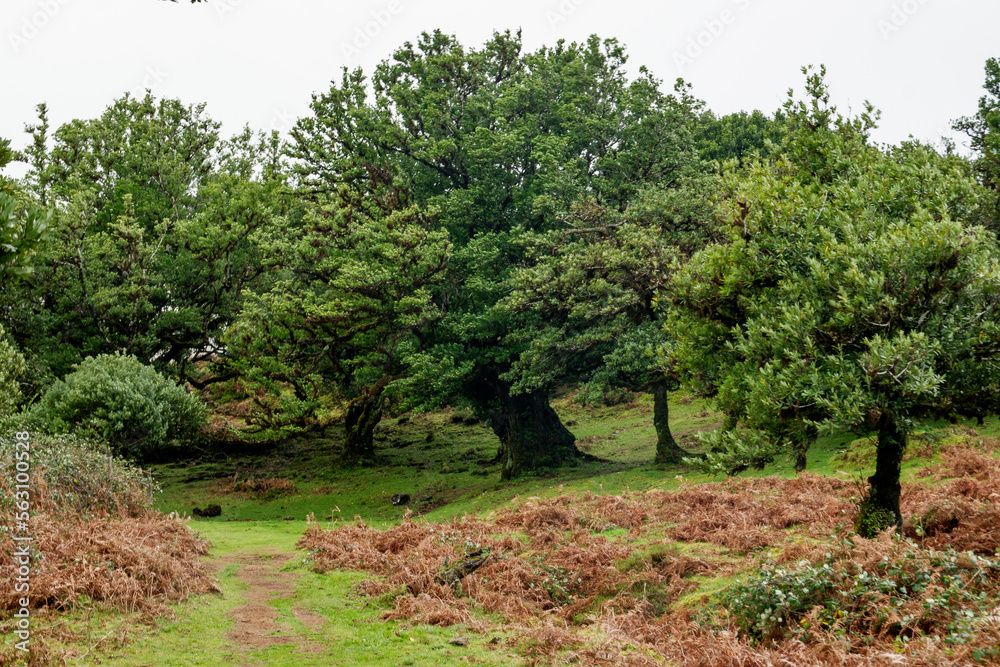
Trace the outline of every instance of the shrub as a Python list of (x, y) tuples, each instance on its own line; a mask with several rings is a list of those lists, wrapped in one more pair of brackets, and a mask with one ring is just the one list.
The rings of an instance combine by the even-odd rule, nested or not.
[(226, 493), (239, 493), (246, 494), (263, 502), (287, 495), (293, 495), (299, 491), (291, 480), (280, 478), (255, 478), (251, 477), (240, 480), (233, 480), (226, 488)]
[(804, 641), (827, 641), (831, 636), (878, 637), (900, 638), (904, 642), (920, 636), (935, 636), (949, 644), (969, 643), (974, 637), (978, 627), (991, 617), (1000, 583), (1000, 561), (951, 550), (941, 552), (920, 550), (914, 543), (896, 542), (884, 548), (881, 560), (865, 563), (854, 562), (853, 548), (831, 554), (818, 564), (803, 562), (788, 568), (768, 561), (748, 580), (731, 587), (719, 597), (731, 619), (745, 637), (756, 642), (793, 636)]
[(115, 355), (102, 355), (97, 357), (89, 357), (75, 367), (74, 372), (52, 385), (32, 412), (33, 420), (52, 433), (65, 433), (75, 430), (85, 437), (107, 443), (116, 454), (137, 459), (147, 457), (172, 439), (184, 440), (195, 433), (205, 420), (205, 408), (199, 399), (131, 356)]
[[(141, 516), (152, 510), (151, 495), (159, 489), (143, 471), (123, 459), (111, 456), (99, 446), (73, 435), (41, 435), (30, 438), (31, 500), (33, 509), (55, 515), (103, 515), (121, 518)], [(15, 496), (14, 491), (16, 441), (12, 432), (0, 436), (0, 508), (6, 516), (11, 516)]]
[(597, 407), (612, 407), (633, 401), (637, 396), (636, 392), (620, 387), (616, 387), (594, 382), (582, 385), (573, 397), (574, 402), (582, 406)]
[[(47, 608), (49, 612), (82, 606), (91, 609), (98, 600), (113, 609), (145, 612), (166, 611), (161, 603), (219, 590), (202, 558), (208, 547), (176, 516), (167, 516), (152, 510), (151, 495), (156, 489), (144, 471), (122, 459), (109, 456), (103, 448), (72, 435), (32, 435), (26, 440), (9, 431), (0, 435), (0, 532), (7, 557), (0, 558), (0, 618), (17, 620), (12, 614), (26, 593), (16, 589), (15, 580), (20, 574), (18, 559), (10, 557), (11, 536), (25, 535), (24, 522), (28, 525), (30, 560), (30, 607)], [(15, 506), (18, 485), (26, 483), (15, 475), (26, 451), (28, 455), (29, 518), (19, 516), (24, 510)], [(0, 665), (24, 663), (11, 648), (0, 654)], [(8, 635), (14, 631), (11, 620), (0, 621), (0, 633)], [(46, 623), (37, 634), (40, 639), (62, 623)], [(27, 664), (66, 664), (53, 658), (36, 660)], [(64, 630), (57, 637), (73, 637)], [(27, 451), (15, 443), (28, 443)], [(36, 634), (32, 632), (32, 652)]]
[(20, 398), (20, 390), (18, 384), (18, 379), (24, 370), (25, 360), (15, 347), (4, 338), (5, 334), (4, 328), (0, 324), (0, 423), (14, 413)]

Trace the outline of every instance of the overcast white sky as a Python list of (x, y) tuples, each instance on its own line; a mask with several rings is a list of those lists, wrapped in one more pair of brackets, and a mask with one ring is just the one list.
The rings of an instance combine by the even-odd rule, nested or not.
[(231, 135), (247, 123), (255, 128), (284, 130), (307, 111), (311, 92), (327, 88), (343, 66), (371, 68), (401, 44), (435, 28), (458, 35), (464, 45), (480, 45), (494, 30), (521, 29), (527, 50), (565, 38), (578, 41), (593, 33), (617, 38), (629, 48), (631, 66), (647, 65), (669, 88), (679, 75), (694, 84), (694, 92), (718, 113), (780, 107), (790, 86), (801, 90), (801, 65), (825, 63), (835, 100), (842, 110), (859, 109), (866, 98), (884, 112), (877, 140), (896, 143), (911, 135), (930, 142), (950, 134), (950, 120), (974, 113), (983, 88), (985, 59), (1000, 56), (1000, 3), (995, 0), (710, 0), (666, 0), (657, 2), (581, 0), (475, 2), (452, 0), (359, 0), (350, 3), (303, 0), (214, 0), (198, 5), (147, 0), (0, 0), (0, 136), (24, 146), (23, 124), (34, 121), (34, 104), (47, 101), (53, 127), (74, 118), (93, 118), (122, 93), (152, 88), (157, 96), (177, 97), (186, 103), (207, 102), (209, 114)]

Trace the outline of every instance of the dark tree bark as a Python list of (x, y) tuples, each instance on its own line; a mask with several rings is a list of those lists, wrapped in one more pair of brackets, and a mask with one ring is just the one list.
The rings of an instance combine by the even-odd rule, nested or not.
[(654, 405), (654, 415), (653, 422), (657, 437), (656, 453), (654, 463), (659, 464), (677, 464), (690, 454), (678, 446), (669, 427), (668, 387), (666, 383), (661, 382), (654, 385), (653, 389)]
[(797, 443), (794, 449), (795, 453), (795, 458), (794, 468), (797, 474), (805, 471), (807, 464), (807, 453), (810, 447), (815, 443), (819, 436), (818, 429), (813, 426), (808, 426), (806, 433), (806, 439)]
[(548, 390), (540, 390), (527, 394), (510, 395), (504, 388), (498, 392), (500, 410), (492, 414), (489, 421), (494, 432), (500, 439), (500, 447), (497, 457), (502, 466), (501, 475), (502, 480), (509, 480), (526, 471), (561, 466), (587, 457), (575, 447), (575, 437), (561, 422), (558, 416), (549, 404)]
[(902, 517), (900, 507), (901, 486), (900, 481), (902, 459), (907, 442), (907, 433), (892, 414), (887, 411), (882, 413), (877, 424), (878, 439), (875, 474), (869, 477), (870, 495), (861, 505), (856, 530), (863, 537), (873, 537), (879, 532), (892, 525), (902, 526)]
[(343, 457), (345, 463), (373, 464), (375, 460), (374, 431), (382, 416), (382, 394), (389, 378), (383, 378), (369, 388), (364, 389), (361, 394), (349, 403), (345, 415), (345, 446)]

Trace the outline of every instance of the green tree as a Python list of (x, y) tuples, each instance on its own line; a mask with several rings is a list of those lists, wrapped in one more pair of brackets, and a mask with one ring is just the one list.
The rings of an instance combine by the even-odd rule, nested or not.
[(966, 133), (969, 137), (971, 142), (970, 146), (976, 154), (974, 165), (982, 183), (993, 192), (991, 204), (991, 214), (993, 227), (1000, 233), (1000, 59), (989, 58), (984, 69), (986, 76), (984, 87), (986, 94), (980, 98), (977, 115), (962, 118), (954, 122), (953, 129)]
[(698, 175), (702, 167), (692, 144), (688, 149), (691, 176), (679, 186), (663, 189), (651, 184), (634, 198), (624, 213), (609, 211), (589, 201), (574, 207), (567, 229), (538, 236), (528, 255), (530, 263), (513, 277), (514, 290), (500, 304), (514, 312), (530, 311), (535, 316), (510, 338), (528, 343), (506, 378), (514, 382), (512, 391), (527, 391), (546, 384), (587, 382), (589, 389), (601, 392), (623, 390), (651, 392), (654, 402), (654, 425), (657, 435), (655, 463), (678, 463), (688, 454), (677, 445), (669, 426), (668, 393), (679, 386), (679, 378), (673, 366), (670, 340), (664, 336), (657, 296), (667, 288), (670, 274), (691, 254), (714, 238), (714, 212), (707, 196), (715, 181)]
[(414, 333), (440, 317), (440, 311), (431, 299), (430, 288), (446, 270), (451, 248), (445, 231), (431, 229), (432, 217), (413, 205), (395, 210), (353, 198), (346, 189), (338, 196), (308, 209), (300, 219), (283, 219), (263, 232), (264, 265), (278, 277), (272, 289), (248, 300), (238, 321), (227, 333), (226, 341), (242, 378), (267, 391), (268, 400), (258, 399), (259, 413), (254, 417), (260, 438), (273, 438), (293, 430), (304, 431), (329, 423), (320, 413), (331, 411), (330, 396), (348, 399), (344, 414), (346, 438), (343, 459), (350, 463), (372, 463), (375, 458), (373, 435), (384, 409), (383, 395), (388, 385), (400, 376), (401, 359), (415, 344)]
[(740, 167), (755, 157), (766, 157), (779, 147), (784, 130), (784, 114), (781, 110), (769, 116), (758, 110), (750, 112), (743, 111), (717, 117), (710, 112), (706, 113), (707, 118), (703, 120), (698, 138), (702, 157), (707, 160), (722, 164), (729, 160), (736, 160)]
[(226, 355), (217, 342), (237, 313), (246, 288), (266, 280), (259, 252), (249, 238), (284, 208), (284, 183), (266, 165), (273, 163), (278, 140), (244, 133), (229, 142), (219, 142), (217, 124), (205, 115), (203, 105), (185, 106), (176, 100), (157, 100), (148, 94), (140, 100), (127, 95), (113, 103), (99, 118), (88, 121), (74, 120), (57, 129), (51, 150), (46, 149), (48, 126), (45, 106), (39, 106), (40, 122), (32, 128), (30, 185), (55, 208), (50, 243), (37, 257), (35, 273), (15, 286), (5, 286), (0, 296), (9, 331), (28, 356), (38, 384), (61, 376), (86, 356), (122, 352), (198, 383), (203, 376), (192, 362)]
[(370, 84), (361, 71), (345, 72), (340, 82), (312, 100), (313, 116), (299, 120), (292, 134), (304, 193), (314, 195), (344, 186), (368, 193), (373, 182), (387, 183), (408, 202), (438, 210), (436, 224), (447, 231), (455, 247), (446, 277), (433, 293), (445, 316), (421, 336), (422, 346), (407, 357), (408, 375), (392, 387), (408, 405), (425, 407), (463, 400), (488, 420), (499, 439), (504, 479), (524, 471), (576, 461), (581, 455), (573, 438), (548, 403), (553, 386), (547, 382), (518, 393), (508, 375), (527, 344), (509, 336), (524, 324), (496, 304), (511, 290), (511, 276), (525, 260), (526, 236), (560, 229), (573, 202), (587, 196), (620, 211), (646, 181), (667, 183), (682, 176), (685, 163), (675, 145), (688, 141), (687, 129), (677, 124), (677, 104), (695, 104), (682, 86), (679, 101), (660, 92), (659, 82), (644, 70), (631, 82), (625, 75), (625, 50), (615, 42), (594, 37), (583, 44), (560, 44), (523, 55), (519, 35), (496, 34), (480, 49), (466, 49), (454, 38), (436, 31), (406, 45), (375, 69)]
[(1000, 277), (994, 236), (961, 221), (978, 207), (978, 185), (918, 144), (884, 152), (866, 142), (877, 116), (869, 105), (860, 118), (846, 119), (830, 106), (822, 71), (807, 75), (807, 101), (786, 103), (789, 127), (781, 158), (727, 174), (722, 210), (729, 225), (729, 242), (701, 250), (674, 278), (672, 333), (680, 345), (679, 357), (691, 381), (716, 392), (716, 402), (729, 416), (729, 427), (710, 436), (709, 468), (729, 472), (764, 463), (783, 448), (797, 452), (804, 466), (804, 452), (822, 431), (845, 428), (877, 436), (877, 462), (857, 528), (866, 535), (901, 521), (899, 473), (908, 434), (922, 418), (996, 412), (1000, 371), (997, 362)]

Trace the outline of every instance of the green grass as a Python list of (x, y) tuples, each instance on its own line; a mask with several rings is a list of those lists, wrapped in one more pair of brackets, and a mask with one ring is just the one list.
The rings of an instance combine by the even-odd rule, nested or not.
[[(411, 495), (410, 508), (428, 520), (443, 521), (465, 514), (485, 515), (505, 505), (568, 493), (618, 494), (626, 490), (671, 489), (683, 482), (718, 481), (686, 466), (653, 466), (655, 446), (651, 401), (645, 396), (630, 404), (606, 408), (583, 407), (566, 398), (555, 401), (556, 408), (583, 450), (607, 460), (525, 476), (501, 485), (498, 466), (486, 464), (495, 454), (497, 439), (485, 424), (456, 423), (450, 411), (385, 420), (376, 433), (380, 464), (372, 468), (344, 468), (337, 464), (340, 437), (336, 429), (320, 437), (296, 438), (267, 453), (205, 456), (192, 461), (151, 467), (163, 490), (156, 503), (162, 511), (190, 514), (193, 507), (217, 503), (224, 509), (220, 518), (193, 520), (191, 526), (214, 545), (210, 556), (215, 562), (253, 553), (292, 552), (310, 513), (323, 521), (351, 520), (356, 516), (379, 527), (400, 521), (405, 508), (392, 506), (389, 499), (396, 492)], [(228, 612), (246, 600), (246, 587), (234, 564), (221, 569), (218, 575), (224, 596), (208, 595), (176, 606), (175, 617), (137, 630), (132, 642), (119, 649), (94, 651), (106, 665), (360, 665), (515, 664), (520, 661), (505, 648), (486, 645), (494, 635), (469, 635), (470, 647), (452, 647), (447, 640), (465, 633), (463, 628), (412, 627), (378, 620), (387, 604), (355, 594), (355, 585), (369, 575), (342, 571), (319, 575), (303, 568), (297, 556), (295, 595), (268, 602), (278, 611), (278, 622), (323, 647), (319, 653), (301, 653), (295, 645), (281, 645), (242, 654), (225, 634), (234, 627)], [(808, 471), (860, 480), (873, 470), (872, 443), (849, 433), (824, 437), (808, 452)], [(703, 402), (678, 391), (671, 398), (671, 428), (682, 447), (696, 446), (695, 433), (718, 426), (720, 420)], [(913, 469), (934, 459), (940, 446), (965, 437), (969, 425), (932, 424), (914, 439), (917, 456), (904, 463), (904, 478), (910, 478)], [(264, 501), (223, 491), (234, 476), (277, 477), (293, 481), (297, 492)], [(736, 581), (732, 576), (697, 577), (698, 589), (682, 597), (678, 604), (694, 607)], [(734, 560), (719, 547), (686, 543), (677, 545), (677, 552), (711, 560)], [(783, 458), (752, 476), (794, 476), (791, 458)], [(297, 606), (328, 619), (324, 627), (313, 631), (292, 614)], [(114, 623), (118, 615), (87, 611), (87, 623)], [(1000, 425), (990, 424), (976, 431), (985, 437), (1000, 434)], [(627, 539), (628, 531), (613, 528), (603, 534), (611, 539)], [(661, 537), (644, 533), (639, 545)]]
[[(484, 636), (467, 633), (462, 626), (443, 628), (422, 626), (408, 628), (399, 623), (378, 621), (386, 607), (355, 594), (354, 587), (368, 575), (340, 571), (321, 576), (293, 562), (291, 569), (297, 576), (292, 597), (273, 599), (267, 603), (278, 611), (277, 623), (322, 647), (318, 652), (304, 652), (298, 643), (272, 646), (243, 653), (226, 635), (235, 625), (229, 614), (234, 608), (246, 602), (247, 584), (238, 577), (238, 565), (229, 565), (218, 575), (223, 594), (206, 596), (175, 606), (175, 619), (159, 621), (137, 640), (118, 650), (102, 653), (101, 662), (122, 666), (171, 665), (225, 666), (237, 664), (308, 667), (334, 665), (439, 665), (464, 664), (474, 659), (475, 664), (496, 665), (510, 664), (511, 658), (502, 649), (491, 650), (486, 643), (499, 632)], [(249, 554), (292, 552), (305, 523), (263, 522), (232, 524), (202, 522), (195, 525), (201, 535), (213, 543), (212, 560)], [(303, 608), (327, 620), (319, 629), (311, 629), (294, 615), (293, 608)], [(471, 640), (468, 647), (449, 646), (448, 640), (465, 635)]]
[[(162, 511), (190, 514), (193, 508), (215, 503), (222, 505), (223, 515), (208, 522), (303, 519), (311, 512), (319, 519), (359, 517), (378, 526), (400, 520), (405, 510), (391, 505), (390, 498), (398, 493), (411, 495), (410, 507), (415, 513), (439, 520), (490, 510), (514, 500), (578, 492), (618, 494), (626, 490), (670, 489), (683, 481), (698, 482), (716, 479), (682, 466), (653, 466), (656, 439), (650, 398), (643, 396), (631, 404), (604, 408), (582, 407), (565, 398), (554, 403), (582, 450), (610, 461), (584, 464), (525, 476), (506, 484), (499, 483), (499, 467), (484, 464), (494, 456), (498, 440), (485, 424), (468, 425), (452, 423), (450, 411), (384, 420), (376, 434), (380, 465), (370, 468), (344, 468), (336, 461), (341, 442), (336, 427), (323, 436), (296, 438), (265, 454), (242, 456), (223, 455), (151, 468), (164, 491), (156, 503)], [(716, 427), (721, 421), (702, 401), (676, 391), (670, 405), (672, 431), (682, 447), (697, 447), (696, 432)], [(843, 434), (821, 438), (808, 454), (808, 470), (821, 474), (860, 476), (868, 459), (842, 460), (835, 457), (853, 446), (860, 447), (855, 435)], [(223, 490), (234, 475), (285, 478), (296, 484), (297, 493), (262, 501)], [(748, 476), (795, 476), (791, 458), (782, 458), (763, 470), (747, 472)]]

